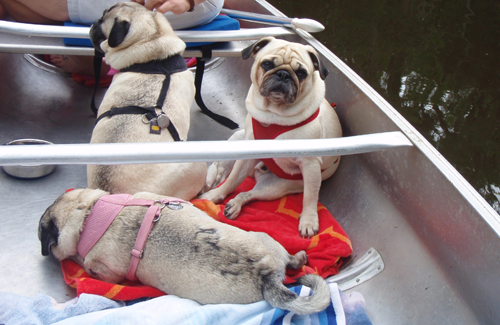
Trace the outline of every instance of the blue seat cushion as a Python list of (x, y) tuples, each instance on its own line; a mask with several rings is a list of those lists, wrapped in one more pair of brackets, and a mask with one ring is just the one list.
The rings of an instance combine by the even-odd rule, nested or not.
[[(92, 43), (90, 39), (72, 38), (63, 38), (63, 42), (65, 45), (80, 46), (93, 47)], [(71, 27), (89, 27), (89, 25), (76, 24), (71, 22), (64, 22), (64, 26)]]
[[(239, 21), (228, 16), (224, 15), (220, 15), (210, 22), (210, 23), (185, 30), (202, 31), (214, 31), (235, 30), (239, 30), (240, 26)], [(187, 42), (186, 44), (187, 48), (211, 44), (211, 42)]]
[[(224, 15), (220, 15), (210, 22), (210, 23), (185, 30), (213, 31), (230, 30), (240, 30), (240, 25), (237, 20)], [(93, 47), (90, 39), (68, 38), (63, 38), (64, 45), (67, 45)], [(189, 42), (185, 44), (188, 48), (193, 47), (211, 44), (210, 42)], [(70, 22), (65, 22), (63, 26), (78, 27), (89, 27), (89, 25), (85, 25), (77, 24)]]

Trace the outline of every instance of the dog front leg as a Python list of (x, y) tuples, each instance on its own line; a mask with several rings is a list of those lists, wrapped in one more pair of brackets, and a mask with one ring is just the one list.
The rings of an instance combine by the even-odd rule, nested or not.
[(304, 183), (303, 208), (299, 220), (299, 231), (302, 237), (311, 237), (319, 231), (319, 225), (317, 207), (319, 197), (319, 193), (321, 185), (321, 158), (315, 157), (310, 158), (299, 158), (296, 160), (301, 170)]
[(94, 278), (107, 282), (112, 283), (119, 283), (125, 278), (125, 274), (119, 274), (112, 270), (107, 264), (95, 259), (89, 259), (84, 262), (84, 268), (87, 273)]
[(243, 205), (255, 200), (269, 201), (281, 198), (289, 194), (300, 193), (302, 192), (304, 187), (302, 180), (289, 180), (280, 178), (269, 171), (263, 173), (257, 166), (255, 172), (256, 184), (252, 190), (240, 193), (226, 204), (224, 211), (225, 216), (229, 219), (235, 219), (239, 214)]
[(225, 182), (217, 188), (209, 191), (201, 195), (199, 199), (205, 199), (211, 201), (215, 203), (219, 203), (225, 199), (227, 195), (233, 192), (247, 177), (253, 173), (254, 168), (259, 161), (260, 160), (254, 159), (249, 159), (247, 160), (237, 160), (229, 176)]

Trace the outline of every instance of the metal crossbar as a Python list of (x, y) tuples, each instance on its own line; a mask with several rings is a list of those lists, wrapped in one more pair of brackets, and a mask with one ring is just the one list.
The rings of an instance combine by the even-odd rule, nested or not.
[[(236, 41), (258, 39), (268, 36), (279, 36), (292, 35), (295, 33), (291, 30), (283, 27), (269, 27), (265, 28), (256, 28), (236, 30), (220, 31), (176, 31), (176, 33), (184, 42), (217, 42)], [(89, 39), (89, 35), (90, 27), (79, 27), (48, 25), (44, 25), (21, 23), (5, 21), (0, 20), (0, 32), (11, 34), (34, 37), (69, 38)]]
[(401, 131), (389, 132), (330, 139), (298, 140), (213, 141), (198, 141), (155, 143), (125, 143), (103, 144), (70, 144), (15, 146), (0, 146), (0, 166), (21, 165), (78, 164), (103, 164), (107, 165), (122, 164), (168, 163), (179, 162), (208, 161), (286, 157), (311, 156), (331, 156), (359, 154), (387, 149), (414, 146)]
[[(94, 56), (94, 48), (77, 46), (65, 46), (62, 41), (57, 43), (60, 45), (48, 45), (44, 44), (40, 45), (34, 44), (20, 44), (18, 43), (2, 44), (0, 39), (0, 53), (36, 54), (46, 54), (71, 55)], [(212, 45), (212, 57), (241, 57), (241, 51), (247, 46), (251, 44), (250, 40), (249, 41), (235, 42), (219, 43)], [(182, 53), (183, 57), (202, 57), (202, 52), (200, 48), (194, 47), (196, 48), (188, 48)]]
[[(5, 21), (0, 21), (0, 53), (19, 53), (42, 54), (76, 55), (93, 56), (95, 50), (91, 47), (79, 46), (67, 46), (63, 43), (62, 38), (72, 38), (89, 39), (89, 27), (52, 26), (20, 23)], [(218, 43), (213, 45), (213, 57), (237, 57), (241, 56), (241, 50), (250, 44), (251, 41), (268, 36), (283, 36), (295, 34), (292, 30), (282, 27), (269, 27), (265, 28), (244, 29), (233, 31), (176, 31), (176, 33), (184, 42), (203, 42)], [(201, 51), (196, 48), (187, 48), (183, 55), (186, 57), (197, 57), (201, 56)]]

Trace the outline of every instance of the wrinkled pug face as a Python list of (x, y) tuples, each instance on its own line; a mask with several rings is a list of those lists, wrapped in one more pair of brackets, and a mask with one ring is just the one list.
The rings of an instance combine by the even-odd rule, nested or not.
[[(248, 59), (252, 54), (255, 59), (251, 74), (252, 82), (258, 85), (260, 94), (276, 105), (290, 105), (297, 102), (314, 87), (315, 82), (322, 82), (329, 73), (323, 66), (315, 50), (310, 46), (276, 39), (272, 37), (265, 37), (242, 51), (242, 55), (243, 59)], [(320, 73), (315, 75), (315, 70)]]
[(102, 17), (94, 22), (90, 30), (90, 38), (96, 50), (102, 52), (107, 52), (108, 48), (126, 47), (142, 39), (146, 39), (151, 36), (157, 33), (158, 27), (152, 18), (155, 13), (147, 9), (143, 6), (133, 2), (123, 2), (115, 5), (104, 11)]
[(38, 236), (41, 243), (41, 252), (43, 256), (47, 256), (52, 252), (54, 256), (60, 260), (72, 256), (76, 255), (76, 247), (83, 222), (90, 212), (93, 206), (100, 196), (104, 195), (106, 192), (100, 190), (80, 189), (76, 189), (67, 192), (62, 195), (50, 206), (46, 210), (40, 219), (38, 230)]

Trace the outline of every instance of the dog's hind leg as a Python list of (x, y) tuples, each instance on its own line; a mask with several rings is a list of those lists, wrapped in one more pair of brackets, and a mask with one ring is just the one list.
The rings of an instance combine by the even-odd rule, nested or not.
[(276, 263), (278, 276), (283, 280), (285, 277), (285, 272), (287, 267), (291, 269), (300, 269), (303, 265), (307, 263), (307, 255), (305, 251), (300, 251), (294, 255), (289, 254), (283, 246), (270, 236), (268, 234), (260, 232), (248, 232), (260, 239), (267, 248), (273, 257)]
[(236, 161), (232, 160), (228, 160), (226, 161), (221, 161), (213, 162), (208, 168), (208, 170), (205, 185), (202, 191), (202, 193), (208, 192), (209, 190), (214, 189), (222, 183), (227, 177), (231, 172), (234, 165)]
[(294, 255), (290, 255), (290, 259), (287, 265), (287, 267), (294, 270), (302, 268), (302, 266), (306, 264), (307, 262), (307, 255), (305, 251), (301, 250)]
[(272, 173), (263, 170), (264, 166), (262, 163), (258, 165), (261, 169), (256, 169), (255, 174), (256, 184), (253, 189), (247, 192), (243, 192), (238, 195), (227, 203), (224, 212), (225, 216), (230, 219), (235, 219), (239, 214), (243, 205), (255, 200), (261, 200), (268, 201), (278, 199), (288, 194), (301, 193), (303, 190), (304, 184), (302, 180), (289, 180), (280, 178)]

